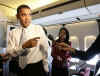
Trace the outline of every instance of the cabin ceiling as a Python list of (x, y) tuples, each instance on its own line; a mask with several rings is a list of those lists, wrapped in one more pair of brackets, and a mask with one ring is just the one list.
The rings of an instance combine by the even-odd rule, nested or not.
[(33, 13), (33, 23), (44, 25), (48, 25), (61, 24), (68, 24), (76, 22), (85, 21), (91, 20), (100, 19), (100, 0), (72, 0), (72, 2), (68, 2), (68, 1), (63, 3), (59, 5), (56, 5), (56, 6), (46, 10), (47, 9), (44, 9), (38, 13), (34, 12), (36, 13)]
[(15, 17), (16, 13), (16, 10), (18, 6), (22, 4), (26, 4), (30, 6), (32, 10), (35, 9), (40, 8), (38, 7), (44, 6), (48, 4), (50, 4), (57, 1), (61, 1), (59, 0), (0, 0), (0, 11), (1, 15), (0, 13), (1, 16), (5, 16), (10, 19), (13, 17)]
[(67, 23), (71, 23), (75, 21), (79, 21), (88, 20), (95, 19), (99, 18), (100, 14), (100, 0), (0, 0), (0, 20), (8, 18), (6, 19), (11, 20), (12, 20), (12, 21), (16, 19), (15, 14), (16, 16), (16, 10), (18, 6), (22, 4), (26, 4), (30, 6), (32, 10), (32, 18), (33, 18), (32, 22), (36, 24), (46, 25), (59, 24)]

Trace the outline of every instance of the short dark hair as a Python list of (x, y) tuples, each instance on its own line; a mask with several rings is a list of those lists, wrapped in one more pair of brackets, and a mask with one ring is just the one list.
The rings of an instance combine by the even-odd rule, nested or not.
[(27, 5), (20, 5), (17, 9), (17, 14), (19, 14), (19, 13), (22, 8), (26, 8), (30, 9), (31, 8)]

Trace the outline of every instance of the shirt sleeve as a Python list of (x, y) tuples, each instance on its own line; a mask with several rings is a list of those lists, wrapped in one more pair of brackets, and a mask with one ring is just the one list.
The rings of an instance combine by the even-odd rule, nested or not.
[[(48, 39), (44, 31), (43, 30), (41, 26), (39, 30), (41, 33), (40, 32), (40, 37), (41, 35), (40, 40), (41, 50), (43, 54), (43, 60), (44, 70), (47, 72), (49, 72), (48, 63), (48, 50), (49, 46)], [(42, 31), (40, 31), (40, 30), (41, 30)]]
[[(6, 53), (10, 55), (11, 56), (15, 57), (23, 53), (24, 51), (25, 50), (21, 47), (23, 46), (20, 46), (16, 45), (16, 42), (14, 36), (14, 31), (10, 31), (8, 35), (7, 44), (7, 46)], [(16, 34), (15, 33), (15, 35), (16, 35)]]

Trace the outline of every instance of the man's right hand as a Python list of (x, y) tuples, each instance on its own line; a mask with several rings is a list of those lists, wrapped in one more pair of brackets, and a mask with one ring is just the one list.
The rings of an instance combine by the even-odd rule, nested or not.
[(40, 40), (40, 37), (36, 37), (36, 38), (31, 39), (25, 42), (22, 46), (22, 48), (31, 48), (36, 46), (38, 41), (39, 38)]

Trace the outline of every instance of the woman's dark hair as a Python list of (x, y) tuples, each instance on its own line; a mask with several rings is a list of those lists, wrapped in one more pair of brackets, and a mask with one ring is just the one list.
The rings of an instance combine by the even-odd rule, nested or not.
[[(60, 33), (63, 29), (66, 33), (66, 37), (64, 41), (65, 42), (69, 44), (70, 44), (69, 39), (69, 32), (67, 28), (63, 27), (59, 30), (59, 35)], [(59, 39), (56, 41), (61, 41)]]
[(49, 34), (48, 37), (51, 41), (54, 41), (54, 39), (53, 35)]

